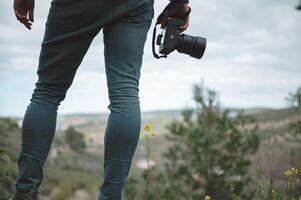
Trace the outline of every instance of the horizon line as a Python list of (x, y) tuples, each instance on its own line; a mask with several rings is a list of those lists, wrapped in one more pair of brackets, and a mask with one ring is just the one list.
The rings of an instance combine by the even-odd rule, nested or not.
[[(269, 106), (271, 107), (265, 106), (257, 106), (259, 107), (253, 106), (255, 107), (222, 107), (222, 109), (237, 110), (254, 110), (258, 109), (267, 110), (278, 110), (291, 108), (289, 106), (283, 107), (275, 107)], [(74, 112), (58, 113), (57, 117), (58, 116), (66, 116), (85, 115), (106, 115), (110, 114), (110, 111), (100, 111), (96, 112)], [(141, 114), (146, 113), (144, 114), (151, 113), (165, 112), (178, 111), (182, 111), (186, 109), (193, 109), (196, 107), (189, 106), (185, 106), (187, 107), (179, 108), (161, 109), (147, 110), (141, 111)], [(0, 114), (0, 118), (23, 118), (23, 115), (13, 115), (15, 114), (4, 115)]]

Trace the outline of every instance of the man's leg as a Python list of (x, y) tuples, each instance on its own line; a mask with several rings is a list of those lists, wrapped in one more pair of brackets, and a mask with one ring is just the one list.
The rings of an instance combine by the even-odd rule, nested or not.
[(24, 117), (22, 129), (22, 147), (18, 162), (19, 168), (19, 176), (16, 185), (17, 191), (33, 191), (37, 193), (43, 178), (43, 166), (47, 158), (53, 139), (56, 125), (57, 111), (60, 102), (64, 100), (66, 93), (72, 82), (77, 69), (81, 62), (93, 38), (100, 31), (99, 20), (94, 23), (91, 18), (80, 20), (85, 17), (85, 5), (80, 5), (80, 1), (66, 1), (54, 0), (51, 6), (46, 24), (46, 28), (41, 50), (38, 71), (38, 79), (31, 100)]
[(146, 38), (153, 16), (153, 0), (140, 0), (138, 1), (130, 1), (129, 6), (133, 8), (126, 16), (112, 24), (104, 27), (105, 60), (107, 79), (107, 84), (109, 93), (110, 105), (108, 106), (110, 113), (105, 133), (105, 142), (104, 169), (103, 182), (100, 189), (99, 200), (121, 200), (124, 184), (129, 172), (132, 160), (138, 142), (141, 126), (141, 117), (139, 95), (138, 97), (139, 87), (140, 71), (142, 62), (143, 50)]

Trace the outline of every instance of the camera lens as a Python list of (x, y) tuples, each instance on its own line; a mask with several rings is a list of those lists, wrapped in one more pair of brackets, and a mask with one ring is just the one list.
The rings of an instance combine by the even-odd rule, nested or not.
[(206, 47), (206, 39), (201, 37), (196, 36), (196, 37), (191, 36), (189, 35), (183, 34), (181, 35), (180, 35), (178, 43), (176, 48), (178, 52), (190, 55), (192, 57), (196, 58), (201, 59), (205, 51)]

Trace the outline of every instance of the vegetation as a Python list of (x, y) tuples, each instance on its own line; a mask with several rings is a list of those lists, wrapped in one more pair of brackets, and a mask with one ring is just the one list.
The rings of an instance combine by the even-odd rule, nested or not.
[[(196, 105), (194, 109), (187, 109), (181, 112), (181, 116), (169, 122), (166, 128), (166, 134), (157, 133), (149, 122), (144, 127), (145, 139), (137, 150), (137, 158), (145, 158), (147, 162), (147, 169), (143, 170), (136, 168), (134, 163), (125, 187), (124, 200), (175, 200), (179, 199), (192, 200), (198, 199), (215, 200), (221, 199), (232, 200), (300, 200), (301, 194), (300, 173), (301, 160), (300, 147), (300, 104), (298, 100), (299, 89), (289, 95), (289, 100), (294, 109), (268, 110), (249, 115), (242, 111), (222, 109), (218, 101), (217, 94), (213, 91), (205, 88), (201, 85), (194, 85), (194, 98)], [(41, 188), (41, 195), (46, 196), (53, 200), (67, 199), (77, 199), (74, 193), (85, 191), (88, 195), (83, 199), (95, 199), (98, 192), (102, 177), (102, 146), (98, 147), (96, 152), (86, 151), (87, 145), (84, 141), (84, 130), (77, 127), (70, 127), (63, 132), (58, 132), (55, 137), (55, 141), (45, 166), (44, 181)], [(0, 169), (1, 175), (0, 198), (8, 197), (14, 192), (14, 184), (17, 177), (17, 157), (20, 150), (21, 131), (15, 119), (0, 118)], [(271, 156), (273, 161), (279, 159), (281, 171), (272, 173), (266, 169), (279, 169), (272, 163), (260, 166), (261, 171), (253, 172), (262, 161), (257, 159), (263, 156), (264, 161)], [(282, 140), (285, 135), (290, 135), (290, 140)], [(296, 166), (283, 172), (289, 166)], [(267, 152), (269, 157), (264, 157)], [(275, 137), (280, 139), (274, 141)], [(151, 161), (156, 161), (154, 165)]]
[(85, 150), (86, 146), (86, 144), (84, 140), (84, 135), (81, 133), (77, 131), (76, 131), (74, 127), (69, 127), (65, 132), (65, 141), (69, 146), (71, 149), (77, 152), (80, 152)]
[(12, 145), (11, 141), (6, 138), (11, 137), (10, 133), (11, 134), (16, 134), (19, 130), (17, 124), (12, 121), (13, 120), (6, 118), (2, 118), (4, 119), (0, 119), (0, 149), (1, 147), (0, 154), (0, 198), (8, 199), (9, 198), (13, 191), (14, 181), (16, 178), (16, 171), (15, 167), (11, 167), (11, 162), (16, 162), (17, 158), (15, 154), (14, 153), (14, 148), (7, 149), (6, 147)]
[(284, 192), (279, 191), (275, 188), (273, 179), (270, 179), (266, 185), (263, 185), (263, 181), (262, 178), (263, 172), (259, 170), (257, 170), (257, 174), (255, 178), (255, 183), (256, 181), (258, 195), (260, 200), (300, 200), (300, 196), (298, 194), (296, 187), (298, 171), (298, 169), (293, 167), (284, 172), (284, 178), (286, 182), (286, 186)]
[[(254, 119), (243, 114), (239, 114), (235, 117), (230, 117), (230, 112), (220, 108), (216, 93), (211, 90), (207, 90), (201, 85), (195, 85), (194, 90), (194, 98), (197, 105), (195, 110), (187, 110), (183, 112), (183, 122), (175, 121), (167, 127), (171, 133), (167, 138), (176, 143), (167, 150), (169, 151), (165, 154), (170, 162), (166, 164), (168, 180), (173, 184), (167, 187), (167, 191), (174, 189), (178, 191), (176, 195), (165, 192), (166, 199), (178, 199), (189, 198), (196, 199), (207, 194), (211, 194), (214, 199), (230, 199), (231, 190), (238, 196), (244, 199), (252, 199), (252, 192), (245, 192), (245, 187), (251, 179), (247, 175), (247, 170), (251, 163), (249, 156), (255, 153), (259, 146), (259, 138), (257, 134), (257, 126)], [(195, 119), (192, 118), (195, 113)]]
[(151, 195), (147, 195), (147, 200), (152, 199), (171, 199), (175, 200), (180, 199), (197, 199), (207, 194), (211, 194), (213, 199), (231, 199), (231, 190), (237, 196), (246, 199), (252, 199), (254, 192), (246, 192), (245, 187), (251, 179), (247, 175), (247, 170), (251, 163), (249, 156), (255, 153), (259, 145), (259, 138), (257, 134), (257, 127), (253, 118), (240, 114), (235, 117), (230, 117), (230, 111), (221, 109), (215, 92), (211, 90), (207, 90), (199, 85), (195, 85), (194, 90), (194, 97), (196, 104), (196, 110), (188, 109), (182, 112), (183, 120), (175, 120), (166, 127), (171, 132), (165, 137), (173, 143), (164, 155), (167, 159), (164, 172), (156, 172), (155, 168), (152, 171), (152, 190)]
[[(68, 151), (55, 156), (57, 157), (52, 157), (50, 152), (50, 157), (46, 163), (44, 173), (44, 181), (40, 189), (41, 195), (50, 197), (53, 200), (65, 199), (72, 196), (78, 189), (82, 189), (91, 195), (91, 200), (98, 187), (101, 177), (100, 175), (102, 171), (101, 168), (102, 164), (100, 155), (91, 154), (79, 151)], [(18, 154), (20, 151), (21, 130), (18, 126), (15, 120), (4, 118), (0, 118), (0, 130), (1, 138), (0, 138), (2, 153), (1, 155), (9, 156), (9, 160), (0, 158), (0, 199), (7, 199), (14, 193), (14, 185), (17, 178), (17, 162)], [(69, 130), (69, 134), (74, 133), (71, 128)], [(60, 138), (63, 136), (57, 135), (56, 137)], [(60, 141), (65, 141), (61, 138)], [(5, 137), (1, 136), (5, 135)]]
[[(300, 118), (296, 118), (296, 119), (292, 121), (289, 125), (289, 129), (292, 134), (293, 138), (293, 141), (301, 144), (301, 120)], [(291, 104), (292, 107), (295, 108), (295, 112), (297, 113), (301, 113), (301, 85), (294, 93), (290, 93), (288, 98), (287, 99)]]
[[(257, 174), (253, 177), (248, 176), (248, 170), (251, 165), (251, 161), (250, 157), (257, 151), (260, 145), (258, 126), (255, 119), (242, 113), (231, 118), (231, 111), (220, 108), (215, 92), (210, 90), (205, 90), (203, 86), (194, 85), (194, 98), (197, 105), (195, 110), (187, 109), (182, 112), (182, 120), (175, 120), (166, 127), (170, 133), (165, 136), (172, 144), (164, 155), (168, 162), (165, 163), (165, 170), (159, 171), (155, 167), (151, 168), (148, 163), (148, 168), (142, 174), (145, 184), (145, 188), (139, 197), (139, 191), (142, 191), (141, 184), (138, 179), (131, 177), (127, 183), (125, 195), (127, 200), (132, 200), (141, 199), (145, 200), (194, 199), (201, 199), (212, 200), (216, 199), (235, 200), (257, 199), (264, 200), (299, 200), (301, 196), (300, 189), (300, 185), (298, 181), (298, 168), (293, 167), (285, 172), (282, 178), (287, 186), (283, 187), (279, 186), (279, 179), (276, 183), (273, 176), (266, 181), (263, 171), (257, 169)], [(146, 158), (150, 160), (150, 136), (146, 133), (147, 149)], [(153, 131), (153, 127), (148, 124), (143, 128), (149, 133)], [(282, 130), (294, 130), (288, 127)], [(294, 99), (298, 99), (296, 94), (293, 94)], [(272, 139), (275, 135), (270, 136)], [(299, 132), (295, 128), (294, 131)], [(271, 138), (264, 138), (268, 140)]]

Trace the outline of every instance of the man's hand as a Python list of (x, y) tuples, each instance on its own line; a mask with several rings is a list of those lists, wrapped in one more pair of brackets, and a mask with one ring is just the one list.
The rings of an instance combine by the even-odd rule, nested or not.
[(14, 4), (13, 6), (16, 18), (21, 22), (19, 23), (23, 23), (27, 29), (28, 28), (30, 31), (32, 24), (33, 21), (34, 23), (34, 0), (14, 0)]
[[(186, 3), (176, 2), (175, 4), (174, 2), (172, 7), (167, 9), (164, 14), (161, 21), (161, 28), (165, 26), (166, 24), (167, 19), (170, 17), (174, 17), (178, 18), (183, 19), (185, 23), (184, 25), (179, 27), (180, 31), (182, 32), (186, 30), (188, 28), (189, 24), (189, 15), (186, 14), (189, 12), (190, 12), (190, 7), (189, 9), (188, 3)], [(188, 16), (185, 16), (186, 15)], [(186, 17), (183, 17), (184, 16)]]

